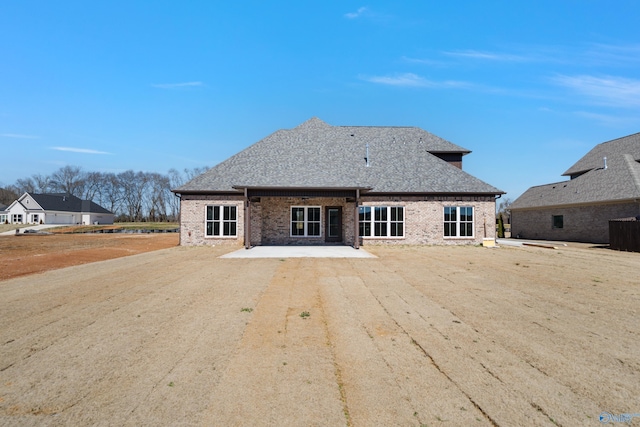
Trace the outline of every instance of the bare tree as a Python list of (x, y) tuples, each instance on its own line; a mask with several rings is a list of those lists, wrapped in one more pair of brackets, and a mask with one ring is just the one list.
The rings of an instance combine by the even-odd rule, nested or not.
[(512, 203), (511, 199), (507, 197), (506, 197), (502, 199), (501, 200), (498, 206), (498, 213), (500, 213), (506, 216), (506, 217), (510, 217), (510, 207)]
[(38, 191), (36, 191), (37, 185), (31, 176), (27, 178), (22, 178), (17, 180), (14, 186), (17, 189), (20, 194), (24, 194), (26, 192), (30, 193), (34, 193)]
[(9, 205), (10, 204), (17, 199), (20, 195), (16, 192), (10, 187), (0, 187), (0, 203), (5, 205)]
[(112, 173), (103, 174), (103, 179), (101, 183), (100, 200), (99, 204), (115, 214), (118, 215), (122, 214), (122, 208), (123, 192), (120, 180), (116, 174)]
[(64, 166), (52, 174), (51, 179), (52, 189), (57, 192), (66, 193), (79, 197), (83, 196), (83, 191), (85, 183), (85, 176), (80, 167), (74, 166)]
[(82, 198), (86, 200), (91, 200), (95, 201), (101, 199), (101, 194), (103, 187), (104, 175), (100, 172), (89, 172), (84, 174), (84, 182)]
[[(171, 190), (176, 189), (184, 184), (184, 178), (182, 174), (177, 170), (172, 168), (168, 171), (169, 185)], [(172, 193), (172, 196), (169, 200), (169, 214), (171, 218), (175, 221), (179, 219), (180, 206), (180, 200), (177, 195)]]
[(167, 174), (147, 172), (136, 172), (129, 170), (119, 174), (95, 172), (83, 172), (81, 168), (76, 166), (64, 166), (50, 176), (36, 174), (30, 177), (17, 180), (15, 184), (2, 190), (9, 190), (13, 193), (1, 192), (0, 196), (5, 195), (13, 201), (17, 197), (12, 194), (61, 192), (71, 194), (81, 198), (94, 201), (119, 216), (131, 221), (153, 220), (158, 221), (178, 220), (181, 200), (170, 190), (178, 188), (190, 180), (208, 170), (208, 167), (178, 170), (171, 168)]
[(185, 181), (183, 182), (187, 182), (207, 171), (209, 168), (208, 166), (204, 166), (202, 167), (196, 167), (192, 169), (189, 169), (185, 168), (184, 171), (185, 177)]
[(35, 174), (31, 175), (36, 187), (35, 192), (40, 193), (47, 193), (51, 191), (52, 187), (51, 182), (51, 177), (39, 174)]
[(134, 172), (133, 170), (129, 170), (122, 173), (118, 174), (118, 178), (122, 191), (122, 195), (123, 207), (126, 215), (130, 221), (143, 221), (143, 204), (145, 192), (149, 182), (147, 174), (143, 172)]
[(168, 204), (171, 196), (170, 189), (170, 181), (167, 176), (156, 173), (149, 173), (147, 176), (149, 184), (147, 189), (148, 209), (148, 216), (150, 221), (166, 221), (168, 216)]

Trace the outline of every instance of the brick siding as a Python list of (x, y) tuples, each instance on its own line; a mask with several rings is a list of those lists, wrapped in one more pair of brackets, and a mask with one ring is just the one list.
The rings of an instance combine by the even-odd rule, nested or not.
[[(180, 245), (188, 246), (199, 245), (218, 245), (222, 244), (241, 245), (244, 243), (244, 197), (239, 195), (221, 196), (193, 195), (182, 195), (181, 200), (180, 225)], [(205, 237), (205, 227), (206, 205), (236, 205), (238, 215), (237, 228), (237, 237), (225, 237), (221, 238)]]
[[(517, 237), (528, 239), (587, 242), (594, 243), (609, 243), (609, 220), (619, 218), (630, 217), (640, 215), (640, 203), (622, 203), (620, 204), (605, 204), (584, 206), (518, 210), (512, 210), (512, 237)], [(558, 215), (563, 215), (563, 228), (553, 228), (552, 217)]]
[[(431, 197), (427, 200), (423, 197), (370, 196), (361, 198), (361, 206), (404, 206), (404, 228), (405, 236), (401, 238), (382, 238), (360, 237), (360, 245), (393, 244), (435, 244), (442, 245), (482, 243), (483, 238), (495, 238), (495, 202), (493, 197), (469, 197), (462, 201), (460, 197)], [(342, 198), (261, 197), (250, 202), (250, 235), (251, 245), (310, 245), (325, 244), (325, 232), (326, 228), (325, 207), (342, 207), (342, 220), (343, 244), (353, 245), (355, 236), (355, 202)], [(180, 245), (214, 245), (227, 244), (240, 245), (244, 244), (244, 198), (240, 196), (228, 196), (184, 195), (181, 200), (181, 225)], [(237, 237), (231, 238), (217, 238), (205, 237), (205, 219), (206, 205), (236, 205), (238, 214)], [(474, 210), (474, 236), (467, 238), (444, 238), (443, 233), (444, 206), (472, 206)], [(321, 206), (321, 237), (298, 237), (290, 235), (291, 206)]]

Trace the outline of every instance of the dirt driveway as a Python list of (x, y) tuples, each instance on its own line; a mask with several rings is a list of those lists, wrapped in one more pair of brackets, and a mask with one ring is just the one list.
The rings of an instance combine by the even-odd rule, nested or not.
[(219, 259), (229, 249), (177, 247), (0, 281), (0, 425), (269, 425), (278, 426), (513, 425), (600, 425), (599, 416), (605, 411), (613, 415), (640, 413), (640, 293), (638, 275), (640, 255), (597, 249), (442, 247), (368, 248), (378, 259)]

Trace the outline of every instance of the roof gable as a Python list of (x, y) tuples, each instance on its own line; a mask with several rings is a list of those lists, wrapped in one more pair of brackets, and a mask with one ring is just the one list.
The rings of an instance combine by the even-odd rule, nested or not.
[(179, 193), (194, 192), (232, 192), (244, 187), (295, 188), (356, 188), (369, 189), (373, 192), (396, 193), (481, 193), (498, 194), (502, 192), (437, 157), (431, 153), (455, 153), (466, 154), (470, 151), (418, 128), (412, 127), (373, 127), (331, 126), (315, 117), (292, 129), (278, 131), (231, 157), (174, 191)]
[(619, 201), (640, 198), (640, 163), (630, 154), (613, 156), (607, 163), (607, 168), (601, 167), (592, 169), (573, 179), (567, 181), (532, 187), (530, 188), (511, 204), (511, 209), (523, 209), (536, 207), (555, 206), (578, 204), (588, 204)]
[(568, 176), (577, 175), (584, 172), (602, 167), (604, 164), (604, 156), (608, 160), (613, 157), (620, 156), (627, 154), (632, 156), (635, 161), (640, 161), (640, 133), (636, 133), (631, 135), (605, 142), (598, 144), (577, 162), (561, 175)]

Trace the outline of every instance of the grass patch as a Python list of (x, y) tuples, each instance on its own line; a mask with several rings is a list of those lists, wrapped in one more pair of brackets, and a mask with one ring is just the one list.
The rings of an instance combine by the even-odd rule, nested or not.
[(27, 224), (0, 224), (0, 233), (10, 231), (28, 226)]
[(107, 233), (128, 231), (133, 232), (137, 231), (144, 232), (158, 232), (174, 231), (179, 228), (179, 224), (175, 222), (123, 222), (106, 225), (77, 225), (57, 227), (48, 231), (56, 233), (72, 234), (77, 233)]

